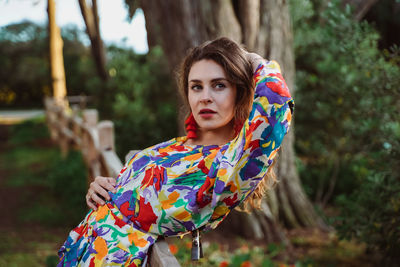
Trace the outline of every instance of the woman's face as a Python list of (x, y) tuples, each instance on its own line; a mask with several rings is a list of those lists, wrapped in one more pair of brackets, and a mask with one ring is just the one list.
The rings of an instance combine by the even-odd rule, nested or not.
[(231, 122), (234, 116), (235, 112), (236, 86), (232, 84), (227, 80), (225, 72), (223, 68), (213, 60), (203, 59), (193, 64), (188, 75), (188, 98), (190, 107), (193, 115), (199, 127), (199, 131), (206, 131), (225, 130), (232, 129), (233, 125)]

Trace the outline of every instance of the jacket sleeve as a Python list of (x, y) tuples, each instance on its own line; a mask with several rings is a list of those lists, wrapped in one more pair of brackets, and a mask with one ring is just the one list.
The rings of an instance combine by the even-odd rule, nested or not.
[(283, 78), (278, 63), (274, 61), (266, 61), (258, 66), (254, 74), (255, 90), (253, 103), (249, 117), (244, 124), (242, 129), (236, 138), (223, 147), (211, 166), (207, 179), (198, 192), (196, 198), (198, 207), (207, 209), (211, 214), (210, 220), (211, 228), (215, 228), (225, 217), (230, 211), (248, 197), (255, 189), (267, 172), (280, 147), (284, 137), (288, 133), (294, 106), (294, 102)]

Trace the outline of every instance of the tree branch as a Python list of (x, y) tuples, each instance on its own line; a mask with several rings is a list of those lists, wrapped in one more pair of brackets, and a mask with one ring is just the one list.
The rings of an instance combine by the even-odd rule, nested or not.
[(107, 81), (109, 76), (107, 72), (106, 67), (105, 53), (103, 44), (100, 33), (99, 20), (97, 8), (97, 0), (92, 0), (92, 4), (90, 8), (87, 4), (85, 0), (78, 0), (83, 18), (86, 26), (86, 31), (88, 35), (91, 42), (91, 49), (94, 59), (96, 63), (96, 67), (98, 74), (103, 81)]
[(345, 4), (349, 4), (355, 7), (354, 18), (358, 21), (362, 20), (364, 17), (368, 12), (379, 0), (345, 0), (344, 3)]

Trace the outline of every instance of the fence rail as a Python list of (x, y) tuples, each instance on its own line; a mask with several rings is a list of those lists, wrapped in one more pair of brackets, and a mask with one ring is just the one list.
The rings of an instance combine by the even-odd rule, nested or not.
[[(98, 112), (94, 109), (86, 109), (82, 110), (75, 106), (71, 109), (67, 109), (56, 102), (53, 98), (47, 97), (44, 101), (47, 124), (51, 135), (52, 140), (56, 141), (60, 146), (62, 155), (66, 155), (69, 149), (77, 149), (81, 150), (88, 172), (87, 180), (88, 184), (97, 176), (116, 177), (123, 166), (121, 161), (115, 152), (114, 133), (114, 129), (113, 122), (106, 120), (98, 122)], [(173, 267), (180, 266), (177, 260), (171, 253), (165, 240), (161, 239), (154, 244), (150, 252), (149, 266), (156, 267)], [(128, 158), (135, 151), (130, 151), (126, 158)]]

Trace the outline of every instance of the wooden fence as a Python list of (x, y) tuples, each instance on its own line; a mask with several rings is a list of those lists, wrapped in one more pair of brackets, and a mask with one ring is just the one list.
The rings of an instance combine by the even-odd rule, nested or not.
[[(121, 161), (115, 152), (114, 133), (113, 121), (98, 121), (98, 112), (94, 109), (82, 109), (75, 105), (71, 109), (67, 109), (60, 105), (58, 105), (54, 99), (49, 97), (44, 99), (46, 117), (47, 123), (52, 139), (60, 144), (61, 153), (65, 156), (70, 148), (81, 150), (86, 165), (88, 169), (88, 185), (97, 176), (116, 177), (123, 166)], [(161, 239), (153, 245), (150, 254), (149, 262), (150, 266), (171, 267), (180, 266), (177, 260), (171, 253), (165, 240)], [(136, 151), (132, 150), (127, 157)]]

